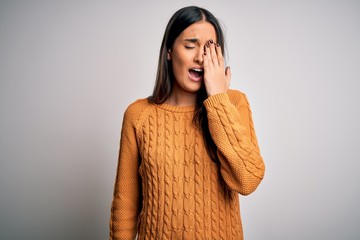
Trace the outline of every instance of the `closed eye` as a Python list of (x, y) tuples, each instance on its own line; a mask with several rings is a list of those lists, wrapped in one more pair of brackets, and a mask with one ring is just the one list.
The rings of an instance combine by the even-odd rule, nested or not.
[(186, 49), (194, 49), (196, 47), (190, 46), (185, 46)]

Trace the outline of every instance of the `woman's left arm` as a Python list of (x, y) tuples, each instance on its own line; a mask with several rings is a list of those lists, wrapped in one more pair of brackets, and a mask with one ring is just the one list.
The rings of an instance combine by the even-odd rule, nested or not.
[(264, 162), (261, 156), (254, 128), (250, 107), (246, 95), (238, 91), (230, 90), (225, 93), (220, 93), (207, 98), (204, 102), (207, 112), (210, 133), (218, 149), (217, 153), (220, 161), (220, 170), (224, 180), (230, 189), (232, 189), (243, 195), (247, 195), (253, 192), (257, 187), (263, 178), (265, 170)]

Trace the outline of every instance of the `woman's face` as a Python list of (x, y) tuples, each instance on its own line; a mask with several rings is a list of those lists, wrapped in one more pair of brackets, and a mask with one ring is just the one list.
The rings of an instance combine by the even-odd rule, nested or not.
[(172, 92), (178, 95), (181, 94), (187, 95), (190, 93), (197, 93), (203, 84), (203, 54), (206, 43), (211, 39), (216, 42), (216, 33), (214, 27), (209, 22), (201, 21), (193, 24), (186, 28), (176, 39), (172, 48), (168, 52), (168, 60), (171, 60), (175, 81), (173, 87)]

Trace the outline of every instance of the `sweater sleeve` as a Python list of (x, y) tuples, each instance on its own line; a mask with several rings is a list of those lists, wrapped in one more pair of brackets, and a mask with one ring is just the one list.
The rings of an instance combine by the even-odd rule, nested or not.
[(226, 184), (230, 189), (234, 190), (243, 195), (247, 195), (253, 192), (263, 179), (265, 168), (263, 160), (261, 156), (253, 124), (251, 110), (246, 96), (238, 91), (231, 91), (236, 93), (232, 98), (235, 105), (230, 101), (229, 92), (215, 95), (208, 98), (204, 102), (207, 112), (210, 133), (218, 149), (217, 151), (220, 163), (220, 171)]
[(110, 240), (123, 239), (135, 239), (137, 230), (137, 225), (139, 213), (141, 209), (141, 182), (138, 169), (139, 167), (140, 158), (138, 152), (135, 124), (136, 120), (136, 111), (130, 107), (125, 112), (122, 126), (118, 164), (115, 182), (113, 199), (111, 208), (110, 229)]

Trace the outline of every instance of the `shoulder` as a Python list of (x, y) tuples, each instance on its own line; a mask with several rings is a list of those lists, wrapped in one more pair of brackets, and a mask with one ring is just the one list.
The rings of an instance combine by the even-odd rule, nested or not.
[(125, 116), (138, 117), (145, 111), (151, 108), (152, 108), (153, 104), (149, 102), (147, 98), (140, 98), (142, 99), (138, 99), (131, 103), (130, 103), (126, 109), (124, 114)]
[(143, 99), (138, 99), (133, 102), (129, 104), (125, 111), (125, 114), (128, 115), (137, 115), (149, 106), (150, 104), (146, 98), (141, 98)]
[(144, 112), (146, 112), (150, 109), (152, 105), (148, 100), (147, 98), (141, 98), (143, 99), (138, 99), (130, 104), (129, 104), (124, 113), (124, 121), (129, 121), (133, 124), (136, 124), (141, 117), (142, 116), (144, 115)]
[(248, 100), (247, 99), (246, 94), (238, 90), (232, 89), (228, 89), (227, 93), (231, 102), (232, 103), (237, 106), (242, 105), (246, 105), (248, 104)]

